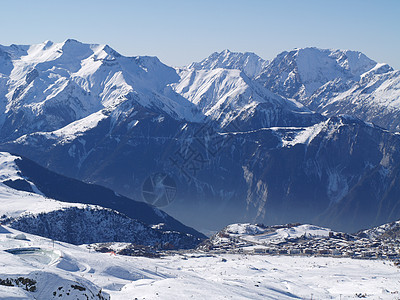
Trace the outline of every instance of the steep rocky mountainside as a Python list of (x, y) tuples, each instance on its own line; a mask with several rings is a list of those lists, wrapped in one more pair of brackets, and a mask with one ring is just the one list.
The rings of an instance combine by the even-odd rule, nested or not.
[[(152, 126), (151, 120), (137, 125), (132, 131), (126, 132), (124, 126), (111, 137), (100, 140), (99, 128), (91, 130), (88, 135), (67, 143), (53, 144), (38, 136), (22, 145), (10, 144), (13, 150), (26, 154), (38, 153), (33, 158), (39, 162), (73, 176), (84, 178), (114, 188), (119, 192), (137, 199), (141, 198), (141, 187), (144, 180), (153, 173), (161, 170), (169, 173), (177, 183), (178, 194), (176, 200), (164, 209), (184, 222), (198, 228), (206, 227), (210, 218), (217, 227), (237, 219), (243, 221), (250, 220), (273, 224), (293, 222), (314, 223), (349, 232), (395, 220), (399, 217), (397, 184), (399, 168), (400, 136), (350, 117), (335, 117), (309, 127), (278, 127), (242, 132), (219, 133), (206, 128), (188, 124), (183, 130), (175, 123), (176, 136)], [(71, 149), (89, 153), (79, 170)], [(51, 154), (45, 158), (39, 154), (45, 152)], [(112, 150), (112, 157), (107, 153)], [(65, 157), (64, 161), (56, 158)], [(112, 179), (107, 174), (114, 174)]]
[(57, 174), (47, 170), (33, 162), (1, 151), (0, 156), (0, 184), (1, 222), (23, 231), (57, 240), (75, 244), (118, 241), (151, 246), (169, 244), (176, 248), (194, 248), (205, 236), (193, 229), (184, 225), (159, 209), (142, 202), (134, 201), (121, 196), (103, 187), (84, 183)]

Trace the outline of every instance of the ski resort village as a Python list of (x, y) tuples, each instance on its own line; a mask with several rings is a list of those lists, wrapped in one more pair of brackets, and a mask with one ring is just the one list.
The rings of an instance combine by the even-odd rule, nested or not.
[(372, 230), (361, 231), (353, 236), (346, 233), (334, 232), (328, 229), (310, 225), (291, 224), (283, 225), (271, 226), (244, 224), (238, 224), (230, 225), (199, 246), (199, 249), (217, 253), (235, 253), (287, 255), (305, 255), (341, 257), (348, 257), (362, 259), (382, 259), (393, 261), (395, 265), (400, 265), (400, 239), (398, 235), (400, 227), (400, 222), (394, 222), (385, 226), (385, 230), (379, 227)]
[[(151, 258), (141, 254), (137, 257), (132, 251), (128, 255), (118, 250), (126, 247), (125, 243), (107, 243), (108, 250), (97, 245), (86, 245), (76, 246), (24, 233), (5, 226), (1, 226), (0, 241), (1, 248), (0, 255), (0, 299), (111, 299), (209, 299), (326, 299), (398, 299), (400, 289), (400, 270), (396, 264), (399, 248), (385, 243), (378, 237), (371, 240), (367, 236), (358, 239), (309, 225), (279, 226), (267, 228), (248, 224), (235, 224), (229, 226), (197, 249), (176, 251), (157, 251), (158, 255)], [(390, 248), (397, 253), (393, 256)], [(372, 253), (371, 257), (362, 253)], [(210, 243), (214, 245), (211, 251)]]

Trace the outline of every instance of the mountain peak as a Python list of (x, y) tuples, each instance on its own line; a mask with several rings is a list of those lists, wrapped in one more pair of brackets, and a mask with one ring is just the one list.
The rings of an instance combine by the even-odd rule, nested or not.
[(83, 44), (83, 43), (75, 39), (70, 38), (66, 39), (63, 43), (64, 44)]
[(189, 67), (197, 70), (206, 69), (212, 70), (217, 68), (232, 69), (237, 69), (243, 71), (248, 77), (253, 78), (257, 77), (269, 63), (257, 55), (251, 52), (233, 52), (228, 49), (226, 49), (220, 52), (215, 52), (205, 59), (199, 62), (192, 63)]
[[(300, 48), (293, 50), (294, 52), (293, 58), (295, 58), (297, 64), (300, 68), (304, 67), (318, 68), (320, 70), (324, 73), (329, 72), (334, 72), (338, 70), (342, 72), (347, 72), (351, 75), (357, 77), (373, 68), (377, 63), (369, 58), (364, 54), (362, 52), (350, 50), (332, 49), (323, 49), (315, 47), (308, 47), (304, 48)], [(302, 72), (307, 72), (303, 68)]]
[(278, 91), (282, 95), (289, 98), (302, 99), (310, 96), (319, 88), (327, 82), (337, 79), (351, 80), (355, 81), (359, 80), (361, 75), (375, 67), (377, 63), (369, 58), (361, 52), (349, 50), (329, 49), (323, 49), (315, 47), (308, 47), (306, 48), (299, 48), (289, 51), (285, 51), (281, 53), (266, 67), (264, 72), (260, 75), (259, 80), (263, 85), (274, 91)]
[(102, 45), (103, 50), (109, 54), (115, 56), (115, 57), (119, 57), (122, 55), (108, 45), (106, 44), (107, 45)]
[(47, 40), (43, 42), (43, 48), (47, 48), (53, 46), (54, 42), (51, 41), (51, 40)]

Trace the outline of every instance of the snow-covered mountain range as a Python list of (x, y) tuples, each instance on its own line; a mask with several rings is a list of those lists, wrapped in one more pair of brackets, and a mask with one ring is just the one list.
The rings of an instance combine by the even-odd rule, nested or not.
[[(298, 102), (294, 100), (288, 99), (275, 94), (253, 80), (243, 71), (239, 69), (231, 69), (231, 65), (226, 68), (217, 68), (206, 64), (199, 68), (195, 64), (183, 69), (179, 70), (180, 79), (178, 83), (172, 84), (173, 89), (179, 94), (194, 104), (210, 119), (219, 123), (221, 127), (225, 127), (234, 121), (243, 129), (255, 129), (276, 126), (306, 126), (314, 123), (323, 118), (315, 114)], [(212, 56), (207, 60), (211, 60)]]
[(400, 127), (399, 104), (400, 94), (399, 89), (400, 73), (384, 63), (377, 63), (359, 52), (346, 50), (333, 50), (313, 48), (304, 48), (282, 53), (272, 60), (256, 80), (272, 91), (285, 97), (296, 99), (314, 111), (330, 116), (341, 114), (349, 114), (391, 130), (398, 131)]
[(315, 223), (339, 230), (354, 231), (400, 218), (397, 202), (398, 196), (399, 135), (393, 132), (400, 123), (398, 101), (398, 72), (384, 64), (378, 64), (360, 52), (311, 48), (299, 49), (279, 54), (274, 60), (266, 61), (252, 53), (236, 53), (226, 50), (212, 55), (200, 62), (176, 69), (166, 66), (155, 57), (125, 57), (106, 45), (83, 44), (72, 39), (61, 43), (48, 42), (29, 46), (0, 46), (0, 91), (0, 149), (28, 157), (43, 166), (64, 175), (111, 188), (121, 194), (139, 200), (143, 183), (152, 173), (161, 171), (170, 174), (178, 185), (177, 199), (164, 210), (185, 223), (200, 229), (219, 229), (228, 223), (255, 221), (271, 224), (292, 222)]
[(364, 73), (376, 66), (376, 62), (370, 59), (360, 52), (352, 51), (333, 50), (314, 48), (303, 48), (294, 50), (287, 52), (283, 52), (270, 62), (263, 72), (259, 76), (258, 80), (272, 90), (289, 98), (293, 98), (299, 100), (303, 100), (311, 96), (320, 87), (330, 81), (340, 78), (351, 80), (357, 79)]
[[(3, 65), (10, 67), (2, 67), (1, 85), (2, 109), (1, 116), (2, 138), (7, 139), (38, 131), (51, 131), (59, 129), (73, 122), (84, 118), (108, 108), (114, 111), (119, 104), (127, 102), (130, 109), (147, 108), (156, 108), (167, 114), (179, 119), (196, 120), (196, 108), (176, 94), (166, 85), (177, 80), (178, 76), (174, 69), (163, 64), (156, 57), (124, 57), (106, 45), (98, 45), (84, 44), (74, 40), (67, 40), (62, 43), (55, 43), (48, 41), (41, 44), (29, 46), (18, 46), (14, 45), (0, 48)], [(124, 111), (118, 112), (127, 114), (129, 109), (124, 106)], [(94, 119), (99, 121), (101, 115)]]

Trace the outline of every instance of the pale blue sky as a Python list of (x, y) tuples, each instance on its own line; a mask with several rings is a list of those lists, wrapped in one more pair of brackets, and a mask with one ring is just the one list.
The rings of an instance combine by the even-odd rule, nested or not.
[(252, 51), (266, 59), (270, 59), (280, 52), (298, 47), (315, 46), (323, 48), (336, 48), (357, 50), (361, 51), (374, 60), (387, 63), (400, 70), (400, 0), (349, 0), (345, 1), (283, 0), (153, 0), (142, 1), (116, 0), (79, 0), (58, 1), (54, 0), (14, 0), (12, 1), (1, 1), (0, 34), (0, 45), (37, 43), (47, 40), (58, 42), (71, 38), (90, 43), (106, 43), (123, 55), (156, 55), (166, 64), (178, 66), (201, 60), (213, 52), (228, 49), (235, 51)]

